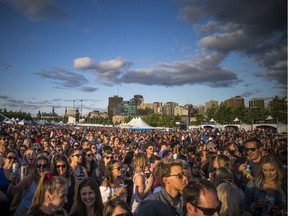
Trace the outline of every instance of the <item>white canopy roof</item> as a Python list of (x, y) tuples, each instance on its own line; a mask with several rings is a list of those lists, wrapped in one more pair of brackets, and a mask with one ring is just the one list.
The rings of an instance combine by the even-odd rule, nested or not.
[(135, 117), (137, 118), (133, 118), (129, 123), (128, 121), (128, 125), (132, 126), (131, 127), (131, 128), (146, 129), (152, 129), (153, 127), (149, 125), (140, 117)]

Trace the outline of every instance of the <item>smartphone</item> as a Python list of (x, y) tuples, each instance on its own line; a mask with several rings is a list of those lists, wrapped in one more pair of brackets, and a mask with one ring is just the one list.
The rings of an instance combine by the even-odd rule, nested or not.
[(151, 173), (149, 172), (145, 172), (146, 179), (147, 177), (148, 179), (151, 175)]

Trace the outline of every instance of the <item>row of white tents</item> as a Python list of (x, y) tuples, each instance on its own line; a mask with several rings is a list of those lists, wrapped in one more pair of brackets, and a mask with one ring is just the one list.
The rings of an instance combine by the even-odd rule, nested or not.
[[(188, 126), (188, 129), (198, 128), (198, 129), (211, 127), (212, 128), (218, 128), (223, 129), (228, 127), (232, 127), (240, 129), (244, 129), (246, 131), (252, 130), (257, 128), (266, 127), (274, 128), (279, 133), (287, 133), (287, 125), (280, 122), (275, 121), (270, 115), (266, 119), (260, 122), (255, 123), (251, 124), (247, 124), (236, 118), (230, 123), (228, 124), (221, 124), (217, 122), (212, 118), (209, 122), (203, 122), (199, 125)], [(165, 129), (163, 128), (157, 128), (153, 127), (148, 124), (140, 117), (134, 117), (132, 120), (127, 123), (121, 123), (118, 127), (123, 128), (135, 130), (144, 130), (161, 129)], [(16, 119), (12, 118), (10, 119), (5, 116), (2, 117), (5, 117), (3, 123), (10, 124), (18, 124), (22, 125), (26, 124), (30, 124), (33, 122), (29, 121)], [(65, 124), (61, 121), (62, 122), (54, 122), (56, 121), (49, 122), (46, 120), (38, 120), (35, 124), (42, 125), (47, 125), (45, 124), (54, 125), (61, 125)], [(86, 126), (94, 126), (91, 124), (87, 125), (83, 124), (79, 125)], [(103, 125), (96, 125), (99, 126), (105, 126)]]

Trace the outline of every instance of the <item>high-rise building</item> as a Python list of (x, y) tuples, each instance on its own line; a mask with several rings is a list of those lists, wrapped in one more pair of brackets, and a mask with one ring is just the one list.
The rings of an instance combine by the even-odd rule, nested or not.
[(142, 95), (134, 95), (134, 96), (131, 100), (130, 98), (130, 103), (135, 104), (133, 105), (139, 106), (139, 105), (144, 103), (144, 99)]
[(172, 102), (169, 102), (165, 103), (162, 107), (162, 113), (165, 114), (172, 116), (174, 116), (175, 107), (179, 106), (178, 105), (178, 103)]
[(111, 117), (117, 114), (117, 106), (123, 102), (123, 97), (115, 96), (111, 97), (109, 97), (108, 110), (108, 116)]
[(236, 96), (227, 100), (225, 100), (225, 104), (229, 107), (245, 106), (244, 100), (245, 99), (239, 96)]
[(254, 99), (250, 101), (249, 102), (249, 108), (259, 108), (264, 110), (265, 106), (264, 100), (260, 99)]

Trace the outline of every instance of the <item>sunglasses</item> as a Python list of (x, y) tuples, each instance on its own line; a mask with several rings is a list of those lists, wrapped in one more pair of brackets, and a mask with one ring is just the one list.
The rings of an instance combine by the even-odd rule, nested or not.
[(36, 165), (37, 168), (41, 168), (42, 166), (43, 169), (48, 168), (48, 165), (46, 164), (40, 164)]
[(32, 149), (35, 151), (40, 151), (42, 149), (36, 148)]
[(2, 138), (2, 140), (8, 140), (8, 138)]
[(117, 169), (119, 172), (122, 168), (120, 165), (119, 167), (115, 167), (112, 169)]
[(249, 150), (253, 152), (257, 150), (257, 148), (245, 148), (245, 149), (248, 153)]
[(186, 175), (185, 174), (183, 171), (177, 174), (169, 175), (165, 177), (177, 176), (179, 179), (184, 179), (182, 178)]
[(105, 158), (108, 160), (109, 159), (111, 159), (112, 161), (113, 157), (106, 156)]
[(151, 150), (155, 150), (154, 149), (153, 147), (151, 147), (147, 149)]
[(197, 205), (194, 205), (194, 207), (195, 207), (203, 212), (204, 215), (213, 215), (217, 212), (219, 213), (221, 209), (222, 204), (219, 200), (219, 206), (218, 204), (217, 208), (204, 208)]
[(86, 154), (87, 157), (90, 157), (92, 155), (90, 154)]
[(129, 212), (125, 213), (118, 214), (115, 216), (133, 216), (133, 213), (132, 212)]
[(76, 154), (71, 156), (75, 157), (74, 156), (78, 157), (82, 157), (82, 154)]
[(12, 156), (7, 156), (7, 159), (12, 160), (17, 160), (17, 158)]
[(95, 149), (97, 148), (94, 146), (90, 148)]
[(65, 164), (63, 165), (56, 165), (56, 167), (57, 169), (62, 168), (63, 168), (63, 169), (67, 167)]

